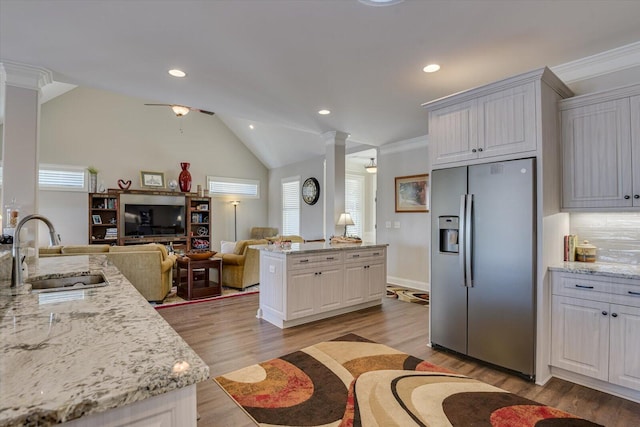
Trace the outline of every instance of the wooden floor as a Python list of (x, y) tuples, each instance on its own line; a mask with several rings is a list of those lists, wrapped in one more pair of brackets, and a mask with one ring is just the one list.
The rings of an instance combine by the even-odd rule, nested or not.
[[(606, 426), (640, 426), (640, 404), (554, 378), (543, 387), (505, 373), (443, 352), (435, 351), (427, 346), (428, 324), (428, 306), (385, 298), (382, 306), (368, 309), (309, 324), (283, 330), (255, 317), (258, 306), (258, 294), (157, 310), (209, 366), (212, 378), (246, 366), (278, 357), (302, 348), (352, 332), (359, 335), (522, 396), (561, 409)], [(255, 426), (253, 422), (212, 379), (197, 384), (199, 426)]]

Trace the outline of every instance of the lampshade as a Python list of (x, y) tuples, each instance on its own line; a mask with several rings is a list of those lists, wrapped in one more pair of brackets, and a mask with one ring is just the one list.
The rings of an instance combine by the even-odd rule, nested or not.
[(349, 213), (341, 213), (340, 216), (336, 225), (355, 225), (355, 224)]
[(347, 231), (347, 226), (350, 225), (355, 225), (355, 224), (349, 213), (341, 213), (339, 218), (337, 222), (337, 225), (344, 225), (345, 229), (344, 233), (344, 237), (346, 237)]
[(189, 113), (189, 108), (184, 106), (178, 105), (172, 105), (171, 107), (173, 111), (178, 117), (183, 116)]
[(371, 162), (367, 165), (366, 164), (365, 168), (368, 173), (376, 173), (377, 171), (377, 166), (374, 158), (371, 158)]

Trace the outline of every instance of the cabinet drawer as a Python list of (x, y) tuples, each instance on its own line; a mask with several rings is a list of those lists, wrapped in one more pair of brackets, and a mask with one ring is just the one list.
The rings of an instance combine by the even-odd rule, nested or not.
[(288, 269), (299, 269), (317, 265), (329, 265), (335, 263), (343, 263), (343, 256), (342, 251), (332, 251), (327, 253), (315, 254), (306, 256), (302, 255), (290, 256), (288, 260)]
[(611, 283), (595, 280), (579, 275), (561, 275), (558, 280), (554, 280), (553, 287), (553, 294), (560, 295), (570, 296), (587, 299), (596, 300), (609, 301), (609, 297), (612, 291), (612, 285)]
[(364, 260), (372, 261), (375, 259), (380, 259), (384, 258), (385, 254), (385, 248), (378, 248), (376, 249), (359, 250), (349, 251), (345, 251), (345, 262), (359, 261)]
[(588, 275), (569, 273), (555, 273), (553, 277), (552, 291), (554, 295), (560, 295), (573, 297), (596, 301), (640, 307), (640, 282), (630, 279), (619, 279), (607, 277), (598, 278)]

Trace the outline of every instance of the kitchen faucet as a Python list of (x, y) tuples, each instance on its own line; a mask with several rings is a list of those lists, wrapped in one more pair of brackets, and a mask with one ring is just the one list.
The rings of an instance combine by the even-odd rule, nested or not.
[(20, 254), (20, 233), (24, 224), (30, 220), (34, 219), (38, 219), (45, 223), (49, 227), (50, 241), (51, 245), (59, 245), (59, 235), (57, 235), (54, 227), (50, 220), (39, 214), (32, 214), (26, 216), (21, 220), (18, 223), (15, 229), (12, 251), (13, 259), (13, 264), (11, 283), (11, 287), (15, 287), (20, 284), (22, 284), (23, 277), (22, 270), (22, 262)]

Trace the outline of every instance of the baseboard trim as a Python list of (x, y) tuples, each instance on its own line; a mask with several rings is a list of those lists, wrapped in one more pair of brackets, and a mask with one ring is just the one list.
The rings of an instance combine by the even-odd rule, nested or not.
[(407, 279), (391, 276), (387, 276), (387, 283), (393, 285), (402, 286), (416, 290), (427, 291), (427, 293), (430, 289), (430, 285), (428, 282), (424, 282)]

